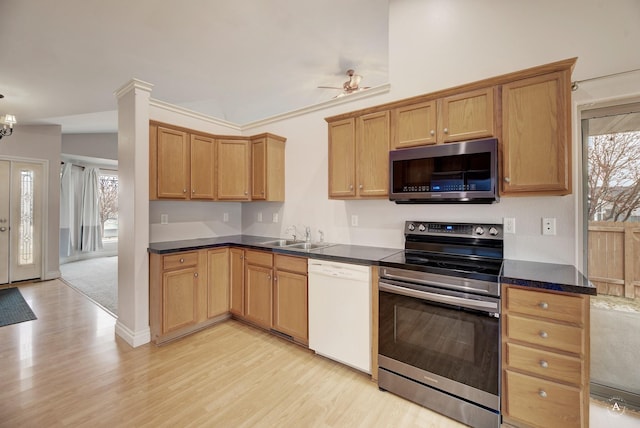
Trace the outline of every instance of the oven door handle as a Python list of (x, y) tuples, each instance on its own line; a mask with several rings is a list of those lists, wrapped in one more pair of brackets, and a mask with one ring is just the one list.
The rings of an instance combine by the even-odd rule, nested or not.
[(442, 294), (427, 292), (388, 284), (381, 282), (379, 284), (379, 290), (395, 294), (397, 294), (429, 301), (453, 305), (495, 314), (499, 313), (499, 307), (497, 302), (491, 302), (446, 295)]

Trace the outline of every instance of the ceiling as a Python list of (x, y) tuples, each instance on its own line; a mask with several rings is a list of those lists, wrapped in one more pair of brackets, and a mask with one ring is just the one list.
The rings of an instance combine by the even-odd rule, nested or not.
[(241, 125), (329, 100), (342, 92), (334, 89), (318, 89), (317, 86), (341, 86), (347, 79), (346, 70), (352, 68), (363, 77), (361, 85), (375, 87), (388, 82), (388, 0), (269, 0), (192, 0), (185, 2), (170, 0), (28, 0), (0, 0), (0, 40), (4, 41), (0, 61), (0, 93), (6, 96), (0, 100), (0, 114), (10, 113), (17, 117), (18, 124), (61, 124), (63, 133), (115, 132), (117, 128), (117, 102), (114, 92), (134, 77), (153, 84), (152, 98), (187, 108)]

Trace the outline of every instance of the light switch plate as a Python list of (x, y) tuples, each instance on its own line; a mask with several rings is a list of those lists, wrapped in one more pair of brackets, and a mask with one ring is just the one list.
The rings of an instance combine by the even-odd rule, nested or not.
[(516, 219), (514, 218), (504, 218), (503, 221), (504, 229), (504, 233), (507, 234), (515, 234), (516, 232)]

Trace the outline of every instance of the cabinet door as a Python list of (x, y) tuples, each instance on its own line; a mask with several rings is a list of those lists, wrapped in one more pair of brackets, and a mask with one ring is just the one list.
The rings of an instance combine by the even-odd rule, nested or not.
[(163, 275), (162, 318), (162, 333), (165, 334), (170, 332), (187, 326), (196, 324), (198, 315), (197, 313), (198, 303), (198, 272), (196, 267), (188, 268), (165, 272)]
[(307, 285), (307, 276), (302, 274), (283, 271), (276, 271), (276, 276), (274, 282), (274, 302), (273, 325), (274, 329), (291, 336), (305, 343), (308, 343), (308, 308)]
[(436, 100), (397, 108), (392, 111), (391, 123), (392, 131), (392, 138), (391, 149), (398, 149), (419, 146), (436, 144)]
[(443, 98), (440, 103), (440, 113), (441, 123), (439, 127), (439, 141), (444, 142), (452, 142), (469, 140), (486, 137), (494, 136), (494, 87), (484, 89)]
[(571, 193), (571, 145), (570, 122), (570, 71), (563, 71), (504, 84), (502, 88), (503, 127), (502, 150), (502, 194), (512, 194), (564, 195)]
[(252, 179), (251, 192), (251, 200), (284, 201), (284, 179), (285, 141), (269, 136), (252, 139), (251, 146), (251, 158), (252, 168), (251, 175)]
[(230, 248), (230, 268), (229, 272), (230, 296), (230, 312), (235, 315), (242, 317), (245, 315), (244, 302), (244, 250), (236, 248)]
[(211, 318), (229, 312), (230, 300), (230, 273), (229, 248), (209, 249), (207, 253), (208, 258), (207, 293), (207, 318)]
[(250, 146), (248, 140), (218, 140), (218, 155), (217, 159), (218, 163), (217, 173), (218, 189), (218, 200), (249, 200), (250, 196), (249, 188), (250, 186)]
[(252, 141), (251, 146), (252, 156), (251, 160), (252, 166), (252, 177), (251, 196), (252, 200), (265, 200), (267, 191), (267, 141), (264, 137)]
[(190, 172), (191, 190), (190, 199), (196, 199), (213, 200), (215, 196), (215, 139), (196, 135), (190, 135)]
[(157, 134), (157, 194), (158, 198), (180, 199), (188, 199), (189, 195), (188, 191), (189, 187), (189, 142), (187, 137), (187, 133), (180, 131), (162, 127), (158, 127)]
[(272, 324), (272, 269), (266, 267), (247, 264), (245, 272), (245, 318), (265, 328), (270, 328)]
[(329, 168), (329, 198), (338, 198), (353, 197), (356, 195), (355, 184), (356, 179), (355, 162), (356, 151), (355, 150), (355, 119), (347, 119), (345, 120), (329, 123), (329, 152), (328, 156)]
[(362, 116), (358, 118), (356, 131), (357, 139), (357, 159), (358, 195), (362, 197), (388, 197), (389, 177), (389, 112), (385, 111)]

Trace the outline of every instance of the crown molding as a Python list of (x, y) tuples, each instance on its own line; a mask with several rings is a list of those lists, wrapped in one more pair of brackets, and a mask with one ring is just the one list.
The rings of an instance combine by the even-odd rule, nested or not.
[(150, 93), (154, 85), (150, 83), (137, 79), (133, 78), (119, 89), (114, 92), (115, 95), (118, 99), (133, 89), (140, 89)]
[(154, 107), (200, 120), (217, 125), (223, 126), (241, 131), (242, 127), (240, 125), (210, 116), (182, 107), (162, 101), (154, 99), (150, 99), (149, 104)]

